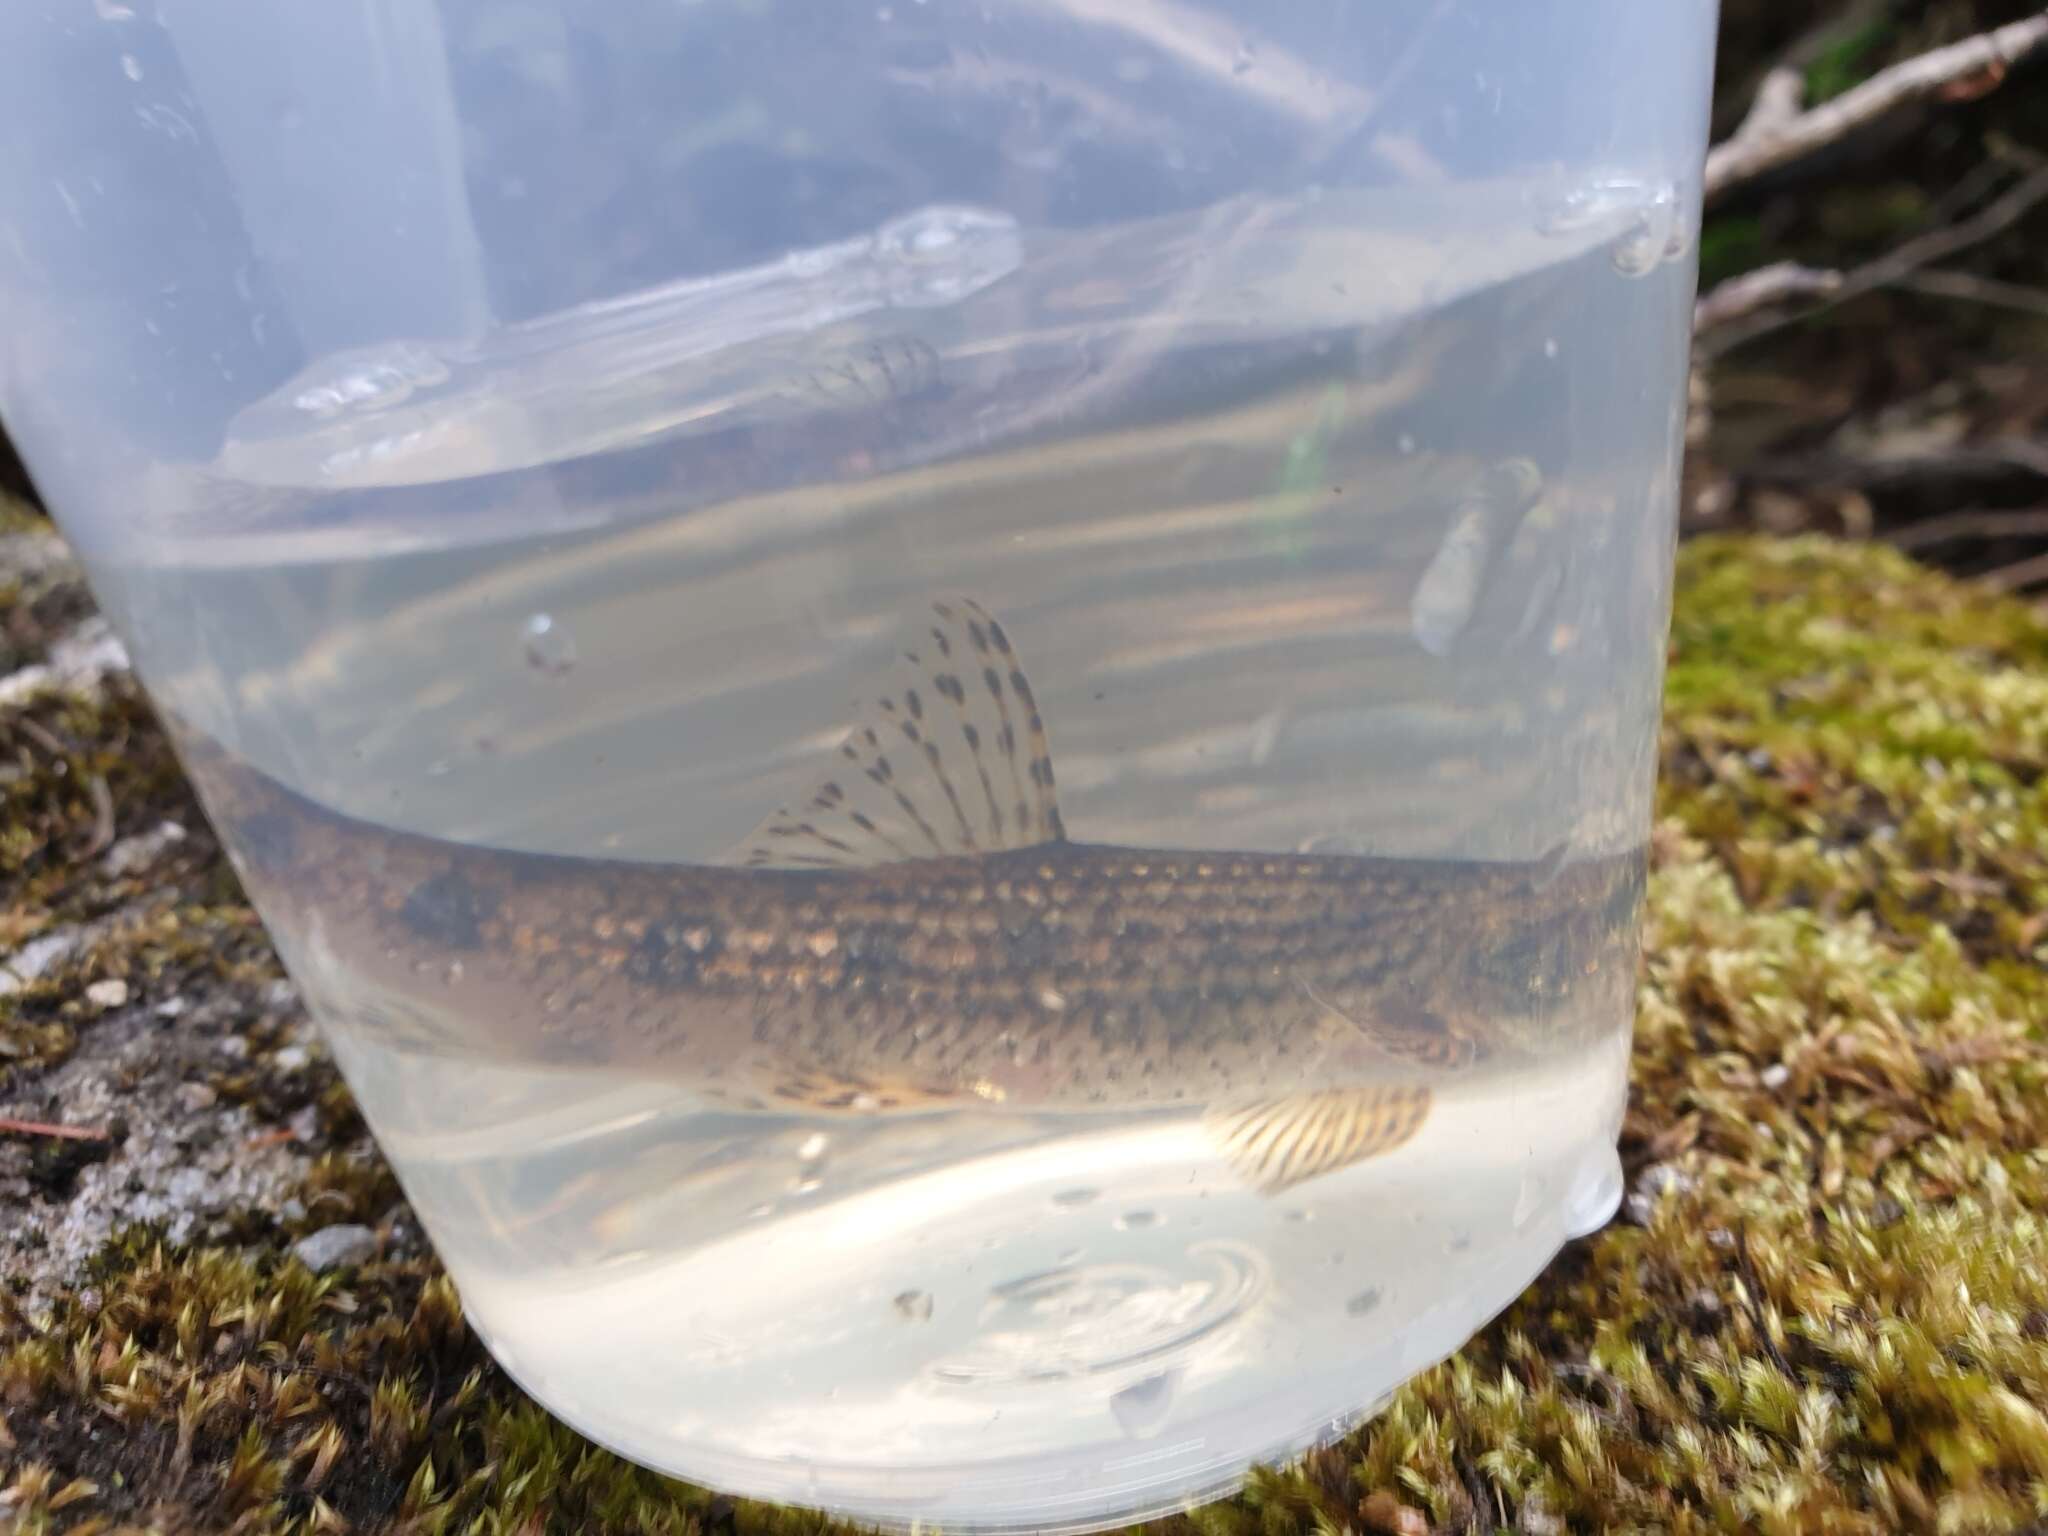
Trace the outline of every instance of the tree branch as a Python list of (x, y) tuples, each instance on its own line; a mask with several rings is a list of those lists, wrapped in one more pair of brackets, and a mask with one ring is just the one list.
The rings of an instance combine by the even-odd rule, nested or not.
[(1760, 457), (1743, 465), (1743, 477), (1756, 483), (1799, 487), (1846, 486), (1868, 489), (1961, 482), (2002, 483), (2018, 478), (2048, 479), (2048, 445), (2017, 437), (2002, 437), (1979, 443), (1930, 452), (1867, 458), (1827, 452)]
[(2048, 536), (2048, 509), (2019, 509), (2015, 510), (1971, 510), (1943, 515), (1906, 525), (1886, 536), (1886, 541), (1900, 549), (1909, 551), (1930, 548), (1953, 542)]
[(110, 1133), (104, 1127), (84, 1127), (6, 1117), (0, 1117), (0, 1135), (15, 1135), (89, 1141), (105, 1141), (110, 1139)]
[(2017, 593), (2048, 581), (2048, 553), (2030, 557), (1982, 574), (1976, 580), (1993, 591), (2003, 593)]
[(1794, 300), (1828, 296), (1839, 290), (1845, 278), (1839, 270), (1812, 268), (1790, 261), (1770, 264), (1722, 281), (1699, 299), (1695, 305), (1694, 332), (1701, 333), (1762, 310)]
[(1768, 171), (1813, 153), (1907, 103), (1938, 95), (1975, 94), (1998, 85), (2011, 65), (2048, 42), (2048, 10), (2033, 16), (1909, 59), (1884, 70), (1836, 98), (1808, 111), (1787, 111), (1787, 100), (1795, 109), (1804, 90), (1803, 76), (1787, 65), (1770, 71), (1759, 89), (1754, 108), (1737, 131), (1707, 154), (1703, 191), (1708, 201)]
[(1806, 86), (1803, 69), (1790, 64), (1781, 63), (1771, 68), (1762, 79), (1753, 98), (1751, 109), (1730, 138), (1729, 143), (1756, 142), (1786, 132), (1803, 113)]
[(1904, 275), (1894, 279), (1894, 286), (1935, 296), (2041, 316), (2048, 317), (2048, 291), (1962, 272), (1932, 270)]
[[(1919, 269), (2000, 235), (2048, 195), (2048, 167), (2024, 175), (1996, 199), (1971, 216), (1908, 240), (1887, 254), (1846, 273), (1813, 275), (1822, 284), (1828, 275), (1837, 278), (1818, 305), (1802, 314), (1816, 313), (1864, 293), (1898, 282)], [(1756, 314), (1763, 305), (1793, 296), (1789, 278), (1785, 288), (1741, 309), (1732, 297), (1725, 306), (1737, 317), (1751, 315), (1753, 319), (1728, 318), (1705, 349), (1711, 359), (1788, 323), (1795, 317), (1782, 312)], [(1759, 274), (1745, 274), (1711, 290), (1695, 309), (1717, 305), (1723, 289)]]

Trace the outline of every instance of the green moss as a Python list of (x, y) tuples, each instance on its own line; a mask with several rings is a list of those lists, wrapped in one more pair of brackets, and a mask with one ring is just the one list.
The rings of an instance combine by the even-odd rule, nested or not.
[[(2018, 604), (1993, 601), (1870, 547), (1713, 541), (1683, 551), (1626, 1157), (1644, 1201), (1626, 1221), (1570, 1246), (1516, 1304), (1451, 1360), (1412, 1381), (1350, 1441), (1253, 1480), (1242, 1496), (1158, 1526), (1226, 1536), (1388, 1529), (1958, 1532), (2026, 1529), (2048, 1513), (2048, 869), (2048, 623)], [(622, 1464), (554, 1422), (508, 1383), (463, 1324), (455, 1293), (428, 1259), (396, 1252), (341, 1279), (312, 1277), (273, 1247), (177, 1252), (135, 1232), (103, 1253), (91, 1281), (35, 1320), (0, 1297), (0, 1486), (22, 1531), (89, 1530), (124, 1521), (172, 1529), (797, 1533), (828, 1529), (819, 1517), (715, 1497)], [(396, 1193), (381, 1165), (336, 1154), (315, 1165), (304, 1224), (376, 1219)], [(241, 929), (214, 905), (198, 933), (210, 945)]]
[[(0, 995), (0, 1093), (14, 1077), (64, 1060), (91, 1010), (81, 994), (95, 980), (122, 980), (142, 1000), (165, 996), (200, 977), (276, 975), (276, 964), (259, 925), (218, 860), (183, 775), (140, 687), (123, 672), (76, 687), (49, 684), (0, 711), (0, 956), (35, 940), (70, 931), (78, 938), (36, 976)], [(78, 568), (39, 518), (0, 500), (0, 567), (11, 573), (0, 581), (0, 672), (41, 664), (53, 646), (92, 616), (92, 603)], [(149, 832), (168, 820), (201, 835), (144, 869), (109, 870), (100, 857), (121, 838)]]
[(1827, 101), (1861, 83), (1871, 72), (1871, 59), (1882, 52), (1896, 30), (1888, 18), (1879, 18), (1857, 27), (1827, 45), (1806, 69), (1806, 101), (1814, 105)]
[(1686, 550), (1668, 688), (1662, 801), (1665, 814), (1708, 845), (1752, 904), (1809, 907), (1829, 919), (1869, 913), (1891, 937), (1918, 941), (1943, 930), (2016, 989), (2038, 989), (2043, 934), (2036, 918), (2048, 905), (2048, 627), (2030, 610), (1927, 575), (1891, 551), (1803, 541), (1772, 546), (1706, 540)]
[(0, 1091), (15, 1073), (54, 1064), (68, 1054), (77, 1025), (92, 1012), (80, 994), (94, 980), (120, 979), (138, 996), (166, 995), (200, 975), (219, 976), (241, 967), (276, 973), (262, 930), (230, 882), (220, 882), (207, 837), (172, 860), (133, 874), (110, 873), (97, 861), (119, 838), (146, 832), (169, 818), (196, 830), (204, 823), (140, 689), (124, 675), (98, 683), (89, 695), (53, 691), (0, 714), (0, 888), (0, 954), (61, 930), (81, 927), (87, 935), (36, 977), (0, 998)]

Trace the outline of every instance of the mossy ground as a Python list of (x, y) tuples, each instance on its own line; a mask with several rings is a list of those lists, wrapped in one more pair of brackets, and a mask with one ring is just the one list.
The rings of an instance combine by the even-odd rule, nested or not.
[[(1682, 552), (1627, 1154), (1633, 1188), (1622, 1220), (1567, 1249), (1515, 1305), (1450, 1361), (1410, 1382), (1356, 1438), (1156, 1529), (1247, 1536), (1350, 1530), (2001, 1531), (2048, 1522), (2048, 682), (2048, 622), (1868, 547), (1709, 540)], [(251, 1009), (239, 1078), (247, 1113), (297, 1123), (308, 1154), (295, 1216), (253, 1211), (237, 1237), (198, 1247), (132, 1227), (34, 1303), (0, 1289), (0, 1521), (22, 1531), (825, 1531), (821, 1518), (714, 1497), (626, 1466), (558, 1425), (507, 1382), (465, 1328), (454, 1290), (418, 1245), (331, 1078), (278, 1090), (261, 1008)], [(124, 924), (0, 1004), (0, 1099), (31, 1089), (103, 1025), (79, 999), (92, 978), (124, 979), (143, 1002), (206, 974), (232, 990), (275, 976), (131, 686), (115, 678), (89, 699), (54, 697), (0, 713), (7, 816), (5, 947), (145, 901), (138, 881), (110, 885), (94, 844), (182, 815), (195, 835), (148, 875), (174, 919)], [(291, 1232), (341, 1218), (382, 1224), (384, 1254), (359, 1270), (315, 1278), (284, 1254)], [(34, 657), (44, 623), (19, 587), (5, 625), (14, 665)]]

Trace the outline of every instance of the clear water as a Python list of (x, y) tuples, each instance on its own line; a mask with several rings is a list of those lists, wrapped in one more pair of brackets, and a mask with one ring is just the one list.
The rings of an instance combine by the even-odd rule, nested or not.
[[(377, 825), (528, 852), (708, 863), (813, 784), (900, 626), (935, 595), (969, 592), (1004, 618), (1032, 674), (1074, 837), (1141, 847), (1414, 855), (1481, 861), (1625, 851), (1647, 828), (1691, 266), (1672, 188), (1614, 179), (1303, 199), (1239, 210), (1226, 226), (1161, 220), (1066, 243), (958, 208), (704, 286), (677, 284), (442, 347), (414, 344), (331, 356), (237, 417), (216, 460), (156, 469), (142, 526), (91, 552), (99, 585), (157, 692), (197, 728), (321, 804)], [(1445, 1076), (1422, 1132), (1394, 1151), (1273, 1196), (1245, 1187), (1185, 1112), (784, 1116), (722, 1109), (673, 1079), (494, 1056), (485, 1019), (433, 1050), (398, 1049), (365, 1027), (380, 984), (337, 961), (301, 913), (264, 910), (483, 1337), (521, 1383), (572, 1424), (641, 1461), (719, 1486), (893, 1521), (1040, 1528), (1099, 1525), (1225, 1490), (1249, 1465), (1331, 1437), (1501, 1309), (1564, 1242), (1612, 1213), (1631, 997), (1626, 980), (1586, 997), (1572, 1048), (1472, 1081)]]

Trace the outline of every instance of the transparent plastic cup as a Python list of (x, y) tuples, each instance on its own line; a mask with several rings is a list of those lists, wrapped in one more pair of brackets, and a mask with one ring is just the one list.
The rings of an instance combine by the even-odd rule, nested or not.
[(1345, 1429), (1502, 1308), (1563, 1243), (1612, 1214), (1660, 679), (1714, 13), (1710, 0), (1398, 0), (1271, 7), (1156, 0), (702, 4), (103, 3), (0, 10), (0, 408), (176, 739), (223, 840), (486, 1341), (521, 1385), (587, 1434), (668, 1472), (894, 1524), (1076, 1529), (1174, 1508)]

